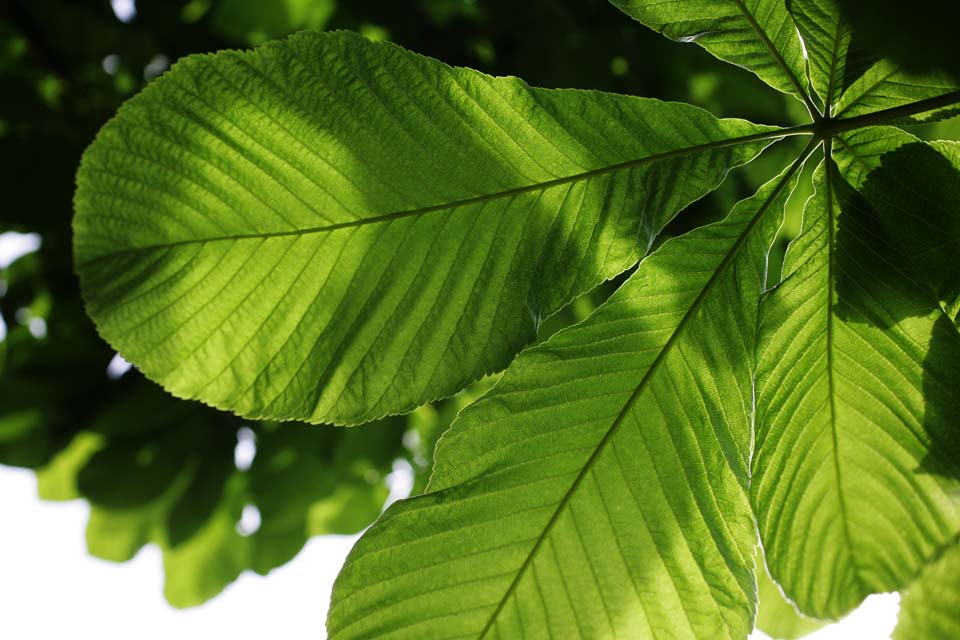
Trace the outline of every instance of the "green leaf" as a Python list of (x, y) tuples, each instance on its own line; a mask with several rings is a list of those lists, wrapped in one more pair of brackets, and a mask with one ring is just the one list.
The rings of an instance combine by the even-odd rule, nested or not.
[(78, 175), (74, 222), (76, 265), (90, 312), (103, 336), (126, 358), (174, 394), (254, 417), (354, 424), (415, 408), (425, 401), (451, 394), (484, 374), (502, 368), (534, 335), (540, 321), (586, 290), (632, 266), (675, 213), (719, 184), (730, 167), (750, 160), (777, 132), (741, 121), (719, 120), (691, 106), (595, 92), (532, 89), (516, 78), (494, 78), (406, 52), (398, 47), (343, 33), (303, 33), (256, 50), (186, 58), (124, 106), (85, 154)]
[[(828, 108), (824, 113), (837, 117), (852, 117), (899, 106), (952, 92), (959, 87), (948, 74), (937, 72), (918, 73), (905, 71), (899, 64), (887, 59), (878, 60), (878, 56), (864, 48), (858, 38), (858, 32), (852, 30), (838, 8), (837, 0), (788, 0), (787, 5), (795, 20), (804, 42), (808, 57), (811, 82)], [(914, 121), (926, 122), (951, 116), (958, 111), (955, 106), (913, 117)]]
[(776, 640), (795, 640), (803, 637), (824, 626), (829, 623), (808, 617), (798, 612), (794, 604), (785, 598), (780, 588), (769, 576), (768, 571), (763, 567), (761, 556), (757, 573), (758, 595), (758, 609), (755, 627)]
[(960, 543), (953, 541), (934, 562), (926, 566), (918, 578), (913, 582), (902, 596), (898, 624), (893, 635), (893, 640), (953, 640), (960, 636)]
[[(836, 107), (836, 116), (848, 118), (898, 106), (951, 93), (960, 89), (960, 84), (946, 73), (930, 72), (919, 74), (906, 71), (895, 62), (884, 59), (877, 62), (863, 73), (843, 94)], [(929, 122), (949, 117), (958, 113), (958, 107), (954, 105), (910, 118), (916, 122)]]
[(804, 100), (812, 113), (816, 110), (806, 95), (805, 68), (802, 46), (793, 20), (786, 8), (783, 0), (701, 0), (678, 2), (665, 2), (661, 0), (610, 0), (613, 4), (635, 19), (654, 30), (676, 41), (697, 43), (718, 58), (750, 70), (772, 87)]
[[(956, 259), (960, 246), (960, 143), (946, 141), (925, 143), (895, 128), (878, 128), (873, 130), (839, 138), (838, 160), (845, 169), (845, 173), (874, 207), (888, 228), (896, 229), (896, 237), (901, 248), (909, 257), (923, 282), (932, 287), (935, 298), (944, 303), (960, 295), (960, 264)], [(907, 219), (916, 223), (903, 224)]]
[[(396, 458), (405, 454), (401, 441), (406, 418), (385, 419), (361, 430), (319, 429), (300, 424), (255, 423), (245, 425), (236, 418), (193, 403), (178, 401), (132, 372), (113, 384), (111, 402), (69, 445), (37, 473), (42, 496), (48, 499), (86, 498), (92, 505), (87, 530), (87, 546), (93, 556), (117, 562), (130, 561), (145, 544), (157, 544), (163, 552), (166, 578), (165, 596), (176, 607), (197, 606), (218, 593), (246, 569), (264, 574), (292, 559), (311, 536), (333, 533), (354, 534), (370, 524), (379, 515), (388, 492), (383, 480)], [(257, 451), (249, 469), (239, 470), (233, 462), (238, 429), (242, 427), (256, 441)], [(258, 531), (243, 536), (236, 527), (246, 506), (257, 507), (262, 520)]]
[[(816, 192), (805, 208), (804, 231), (789, 249), (782, 284), (765, 296), (761, 304), (758, 338), (756, 433), (752, 494), (770, 573), (805, 614), (832, 619), (852, 609), (869, 593), (895, 590), (907, 584), (936, 549), (960, 528), (960, 514), (949, 498), (949, 476), (957, 477), (957, 459), (949, 454), (953, 409), (960, 401), (960, 335), (944, 313), (922, 271), (902, 245), (918, 215), (915, 190), (910, 215), (886, 219), (849, 181), (859, 188), (867, 174), (850, 171), (853, 161), (840, 149), (840, 171), (832, 162), (819, 168), (815, 176)], [(885, 137), (884, 129), (869, 129), (841, 138), (841, 147), (859, 149)]]
[(835, 0), (787, 0), (787, 6), (794, 19), (802, 37), (808, 60), (811, 83), (827, 107), (832, 108), (836, 100), (850, 84), (864, 73), (876, 60), (854, 42), (854, 34), (841, 16)]
[(335, 586), (328, 624), (331, 638), (576, 637), (743, 638), (750, 630), (755, 606), (754, 557), (756, 535), (747, 497), (750, 438), (750, 378), (753, 326), (741, 320), (756, 313), (755, 296), (763, 283), (766, 252), (776, 232), (800, 161), (739, 206), (724, 220), (668, 242), (642, 262), (636, 273), (585, 321), (522, 353), (490, 393), (463, 411), (438, 445), (433, 478), (424, 496), (394, 504), (355, 546)]
[(70, 444), (51, 459), (47, 465), (36, 470), (38, 496), (43, 500), (56, 501), (64, 501), (77, 499), (82, 497), (77, 486), (77, 476), (80, 470), (94, 453), (102, 447), (102, 440), (97, 434), (87, 433), (80, 433), (72, 440)]
[(224, 500), (194, 535), (177, 546), (164, 548), (163, 559), (165, 577), (164, 594), (170, 604), (179, 608), (199, 605), (216, 595), (237, 578), (244, 569), (251, 564), (252, 540), (239, 534), (237, 530), (237, 522), (242, 511), (243, 482), (239, 476), (233, 476), (227, 484)]
[[(145, 544), (156, 543), (163, 552), (166, 579), (165, 596), (176, 607), (197, 606), (219, 593), (247, 568), (263, 575), (292, 559), (311, 536), (333, 533), (352, 534), (369, 525), (380, 512), (388, 491), (381, 481), (397, 454), (398, 437), (396, 419), (354, 431), (308, 429), (301, 425), (257, 425), (259, 452), (246, 473), (233, 469), (232, 448), (212, 447), (201, 452), (187, 450), (172, 482), (162, 494), (152, 498), (143, 491), (116, 491), (129, 502), (124, 506), (103, 506), (93, 501), (87, 532), (88, 549), (92, 555), (116, 562), (129, 561)], [(115, 484), (138, 485), (151, 478), (150, 471), (116, 465)], [(243, 510), (247, 505), (257, 507), (262, 519), (260, 528), (246, 536), (236, 529)], [(207, 431), (216, 430), (216, 425), (207, 424)]]

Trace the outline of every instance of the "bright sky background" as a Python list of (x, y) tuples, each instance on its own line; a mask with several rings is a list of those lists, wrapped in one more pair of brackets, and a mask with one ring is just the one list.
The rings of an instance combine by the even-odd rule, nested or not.
[[(240, 640), (325, 638), (324, 623), (333, 580), (356, 537), (334, 536), (314, 538), (294, 560), (264, 578), (248, 572), (216, 598), (200, 608), (178, 611), (167, 605), (162, 595), (163, 576), (159, 551), (151, 545), (128, 564), (115, 564), (91, 558), (85, 551), (84, 531), (88, 510), (86, 502), (50, 503), (37, 500), (35, 479), (31, 471), (0, 467), (0, 491), (3, 519), (0, 528), (0, 621), (4, 637), (20, 640), (48, 640), (54, 638), (95, 637), (99, 640), (159, 640), (205, 638)], [(894, 595), (874, 596), (844, 621), (807, 637), (813, 640), (877, 640), (889, 638), (896, 621), (898, 597)], [(750, 640), (766, 638), (756, 632)]]
[(100, 640), (160, 640), (204, 638), (222, 638), (231, 640), (325, 638), (324, 623), (333, 581), (356, 537), (328, 536), (313, 539), (294, 561), (272, 572), (267, 579), (247, 572), (222, 594), (202, 607), (180, 611), (169, 607), (162, 595), (163, 575), (159, 550), (150, 545), (130, 563), (116, 564), (94, 559), (87, 554), (83, 535), (89, 509), (84, 501), (47, 503), (37, 500), (35, 476), (29, 471), (0, 467), (1, 522), (0, 527), (0, 622), (3, 637), (18, 640), (48, 640), (58, 638), (88, 637)]

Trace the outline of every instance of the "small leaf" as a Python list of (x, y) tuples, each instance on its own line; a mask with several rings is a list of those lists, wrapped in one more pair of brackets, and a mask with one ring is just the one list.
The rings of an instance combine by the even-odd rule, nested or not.
[(36, 470), (38, 495), (42, 500), (57, 501), (64, 501), (77, 499), (82, 497), (77, 486), (77, 475), (79, 471), (96, 451), (103, 446), (102, 439), (97, 434), (82, 432), (75, 437), (69, 445), (52, 458), (48, 464)]
[(776, 640), (797, 640), (830, 623), (807, 617), (798, 612), (794, 604), (785, 598), (779, 587), (770, 577), (762, 563), (761, 557), (757, 571), (758, 593), (759, 601), (756, 628)]
[(801, 99), (806, 99), (803, 50), (795, 25), (782, 0), (700, 0), (676, 2), (664, 2), (660, 0), (611, 0), (612, 4), (648, 27), (676, 41), (697, 43), (718, 58), (750, 70), (770, 86)]

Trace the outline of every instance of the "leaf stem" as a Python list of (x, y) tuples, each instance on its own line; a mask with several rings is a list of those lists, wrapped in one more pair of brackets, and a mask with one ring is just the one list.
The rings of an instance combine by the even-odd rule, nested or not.
[(837, 134), (864, 127), (885, 124), (895, 120), (960, 103), (960, 91), (955, 91), (943, 95), (875, 112), (838, 120), (824, 119), (812, 126), (813, 133), (821, 140), (827, 139)]

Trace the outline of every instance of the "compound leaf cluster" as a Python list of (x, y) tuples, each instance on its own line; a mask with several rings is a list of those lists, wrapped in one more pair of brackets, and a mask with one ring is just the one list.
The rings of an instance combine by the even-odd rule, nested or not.
[[(958, 630), (956, 563), (960, 458), (955, 419), (960, 403), (960, 272), (960, 145), (925, 142), (897, 126), (946, 117), (960, 105), (958, 86), (946, 73), (912, 73), (863, 49), (831, 0), (612, 1), (629, 16), (675, 40), (695, 43), (804, 103), (811, 121), (785, 129), (720, 118), (688, 105), (606, 93), (532, 88), (517, 78), (494, 78), (343, 32), (302, 34), (255, 49), (187, 58), (125, 105), (91, 145), (79, 169), (74, 227), (76, 262), (90, 314), (106, 340), (168, 391), (252, 418), (355, 425), (413, 409), (505, 367), (494, 389), (463, 411), (437, 446), (433, 474), (424, 494), (391, 506), (355, 546), (335, 587), (328, 625), (331, 638), (580, 637), (744, 638), (757, 620), (757, 572), (774, 606), (800, 613), (783, 628), (790, 634), (844, 615), (870, 593), (907, 588), (900, 638), (952, 637)], [(719, 220), (666, 240), (662, 230), (680, 213), (775, 141), (807, 138), (793, 162)], [(598, 284), (633, 269), (618, 290), (587, 319), (526, 350), (541, 322)], [(768, 268), (786, 205), (809, 165), (815, 192), (805, 205), (802, 233), (788, 249), (782, 274)]]

